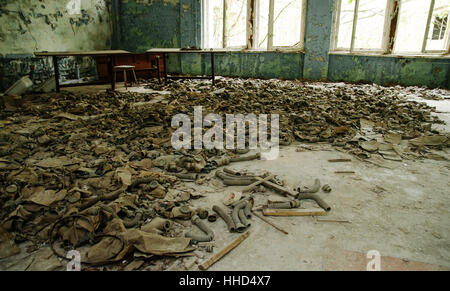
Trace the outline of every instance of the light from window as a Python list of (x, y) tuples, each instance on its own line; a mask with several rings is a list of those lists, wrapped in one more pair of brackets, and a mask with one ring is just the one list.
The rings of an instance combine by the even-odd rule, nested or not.
[(337, 47), (345, 49), (345, 48), (349, 49), (351, 45), (353, 22), (355, 7), (355, 1), (343, 0), (341, 2), (339, 23), (337, 43)]
[(204, 11), (203, 16), (203, 40), (205, 48), (228, 48), (237, 47), (241, 48), (246, 46), (246, 34), (247, 0), (208, 0), (203, 2), (203, 7)]
[(204, 15), (203, 24), (203, 32), (204, 30), (203, 39), (205, 48), (223, 48), (223, 16), (224, 0), (209, 0), (204, 2), (204, 10), (203, 17)]
[[(436, 0), (434, 6), (433, 13), (431, 19), (430, 27), (426, 45), (426, 51), (439, 51), (446, 50), (447, 41), (448, 33), (448, 21), (447, 21), (450, 10), (450, 0)], [(438, 37), (433, 38), (434, 34)]]
[(399, 13), (399, 19), (397, 28), (396, 41), (394, 47), (394, 52), (421, 52), (423, 43), (423, 40), (426, 29), (431, 0), (410, 0), (408, 1), (402, 1)]
[(353, 50), (381, 50), (382, 46), (384, 30), (384, 24), (386, 16), (387, 0), (379, 0), (375, 1), (371, 0), (340, 0), (339, 23), (337, 41), (337, 48)]
[(274, 3), (274, 7), (273, 42), (273, 46), (278, 47), (286, 47), (295, 46), (299, 44), (301, 35), (300, 30), (301, 30), (302, 8), (302, 0), (276, 0)]
[(258, 49), (267, 49), (268, 47), (268, 34), (269, 14), (269, 10), (270, 0), (259, 0), (261, 1), (256, 1), (256, 6), (257, 4), (256, 11), (257, 17), (256, 28), (257, 34), (256, 32), (257, 38), (255, 39), (256, 45), (254, 46)]
[(450, 40), (449, 36), (450, 0), (337, 0), (337, 8), (335, 21), (334, 46), (335, 50), (360, 51), (373, 51), (388, 54), (393, 52), (397, 54), (408, 53), (445, 53), (449, 51)]
[(357, 49), (382, 49), (382, 44), (384, 28), (384, 24), (387, 4), (387, 0), (360, 0), (359, 2), (358, 15), (356, 24), (355, 39), (354, 47)]
[(443, 39), (445, 34), (444, 35), (447, 26), (448, 16), (448, 14), (441, 16), (435, 16), (435, 18), (433, 22), (433, 29), (432, 40), (441, 40)]
[(255, 49), (292, 48), (292, 47), (299, 48), (303, 45), (302, 38), (304, 17), (303, 12), (306, 6), (306, 0), (203, 0), (203, 48), (244, 48)]
[(226, 0), (226, 15), (225, 13), (226, 21), (226, 38), (225, 36), (226, 45), (223, 47), (245, 47), (246, 43), (247, 33), (246, 35), (247, 28), (246, 24), (247, 10), (247, 0)]

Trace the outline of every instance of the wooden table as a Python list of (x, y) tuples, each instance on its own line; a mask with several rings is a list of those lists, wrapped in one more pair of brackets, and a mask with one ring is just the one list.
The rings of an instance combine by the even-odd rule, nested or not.
[[(163, 55), (164, 71), (164, 76), (166, 83), (168, 79), (211, 79), (214, 87), (215, 84), (215, 61), (214, 59), (215, 53), (226, 53), (230, 50), (220, 49), (191, 49), (169, 48), (154, 48), (147, 50), (147, 53), (157, 53)], [(168, 53), (173, 54), (191, 54), (195, 53), (200, 54), (210, 54), (211, 58), (211, 76), (168, 76), (167, 71), (166, 61)]]
[(92, 83), (86, 83), (70, 84), (60, 85), (59, 76), (58, 58), (71, 56), (88, 57), (104, 56), (109, 58), (109, 73), (111, 86), (112, 90), (115, 90), (115, 86), (113, 78), (114, 56), (131, 54), (130, 52), (123, 50), (100, 50), (98, 51), (76, 51), (54, 52), (34, 52), (35, 56), (40, 57), (52, 57), (55, 72), (56, 90), (59, 93), (61, 87), (70, 87), (84, 85), (99, 84), (98, 82)]

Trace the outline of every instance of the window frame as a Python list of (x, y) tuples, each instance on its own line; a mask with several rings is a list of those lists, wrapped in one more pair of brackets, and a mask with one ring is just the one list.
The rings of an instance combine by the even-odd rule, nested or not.
[(268, 42), (267, 51), (271, 51), (275, 50), (280, 51), (298, 50), (303, 51), (304, 49), (305, 36), (306, 20), (307, 0), (301, 0), (302, 10), (301, 14), (300, 33), (300, 41), (298, 45), (288, 46), (273, 46), (274, 26), (275, 0), (269, 0), (269, 6), (268, 29)]
[[(267, 46), (266, 48), (256, 48), (257, 38), (257, 30), (259, 25), (262, 25), (259, 22), (258, 0), (247, 0), (246, 27), (246, 45), (231, 47), (227, 46), (227, 37), (225, 32), (226, 22), (226, 8), (227, 10), (226, 0), (223, 0), (222, 33), (222, 49), (233, 51), (240, 50), (250, 50), (266, 52), (275, 51), (287, 51), (304, 52), (306, 18), (307, 0), (300, 0), (302, 7), (300, 34), (300, 41), (298, 45), (290, 46), (274, 46), (273, 43), (274, 13), (275, 9), (275, 0), (269, 0), (269, 12), (268, 23), (262, 24), (263, 25), (268, 25)], [(207, 24), (207, 20), (205, 20), (211, 16), (206, 14), (208, 0), (202, 0), (202, 47), (206, 48), (211, 46), (207, 42), (207, 38), (205, 37), (208, 33), (209, 28)]]
[(426, 50), (434, 8), (435, 0), (430, 0), (430, 8), (428, 12), (427, 24), (422, 42), (422, 48), (420, 52), (393, 52), (394, 45), (397, 37), (399, 16), (402, 0), (388, 0), (386, 10), (381, 48), (382, 49), (358, 49), (354, 47), (358, 15), (359, 5), (360, 0), (355, 0), (352, 25), (352, 31), (350, 48), (341, 48), (337, 46), (338, 41), (341, 6), (342, 0), (336, 0), (335, 7), (335, 13), (332, 40), (332, 49), (331, 53), (337, 53), (344, 52), (352, 54), (364, 53), (379, 54), (388, 55), (386, 54), (403, 55), (445, 55), (450, 53), (450, 21), (447, 21), (447, 27), (445, 36), (445, 47), (441, 50)]
[(450, 51), (450, 25), (448, 19), (447, 22), (446, 33), (444, 37), (445, 46), (443, 50), (426, 50), (426, 45), (427, 47), (429, 32), (430, 34), (431, 25), (433, 18), (434, 11), (435, 5), (435, 0), (431, 0), (430, 5), (429, 14), (428, 12), (427, 26), (424, 37), (422, 48), (422, 53), (439, 53), (444, 52), (444, 54), (449, 53)]

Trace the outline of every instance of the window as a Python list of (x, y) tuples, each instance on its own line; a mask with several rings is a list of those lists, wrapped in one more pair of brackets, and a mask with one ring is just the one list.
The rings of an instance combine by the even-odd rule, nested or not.
[(400, 53), (409, 53), (420, 52), (422, 51), (423, 41), (427, 25), (428, 11), (430, 6), (431, 0), (420, 0), (416, 1), (403, 1), (400, 8), (398, 28), (395, 45), (394, 46), (394, 51)]
[(266, 50), (281, 49), (303, 49), (303, 44), (304, 22), (305, 18), (306, 0), (203, 0), (203, 48), (209, 48), (268, 49)]
[(339, 21), (337, 33), (337, 44), (336, 48), (339, 50), (363, 51), (383, 51), (384, 25), (387, 13), (388, 5), (391, 1), (385, 0), (341, 0), (339, 4)]
[(394, 52), (399, 53), (410, 53), (443, 52), (448, 51), (448, 38), (449, 32), (447, 19), (450, 9), (450, 0), (402, 0), (400, 6), (398, 26), (396, 38), (396, 42), (394, 48)]
[(450, 0), (435, 0), (430, 6), (429, 17), (430, 21), (430, 25), (425, 42), (424, 43), (425, 51), (437, 52), (442, 51), (449, 51), (449, 37), (450, 31), (448, 23), (448, 16), (450, 12)]
[(433, 28), (433, 34), (431, 39), (434, 40), (440, 40), (444, 39), (444, 35), (446, 30), (448, 18), (448, 13), (444, 14), (446, 15), (440, 16), (442, 17), (436, 16), (434, 17)]
[(388, 54), (393, 52), (397, 54), (438, 53), (447, 53), (449, 49), (449, 24), (450, 0), (337, 0), (337, 5), (333, 43), (335, 51), (348, 51), (352, 52), (365, 51)]

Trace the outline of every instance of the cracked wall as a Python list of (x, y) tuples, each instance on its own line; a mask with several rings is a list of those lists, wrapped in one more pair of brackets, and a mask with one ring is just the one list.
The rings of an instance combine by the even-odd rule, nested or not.
[[(35, 51), (44, 51), (123, 49), (140, 54), (151, 48), (161, 48), (201, 46), (201, 0), (81, 0), (80, 14), (70, 15), (66, 6), (70, 0), (59, 1), (39, 0), (1, 0), (0, 7), (0, 91), (4, 91), (15, 81), (25, 75), (31, 75), (32, 79), (38, 82), (48, 79), (53, 73), (51, 64), (48, 60), (35, 58), (31, 55)], [(305, 53), (249, 52), (235, 52), (216, 55), (216, 75), (243, 77), (296, 79), (325, 79), (333, 81), (366, 82), (386, 85), (391, 84), (413, 85), (450, 88), (449, 74), (450, 70), (449, 59), (381, 57), (367, 56), (329, 55), (332, 31), (334, 0), (308, 0), (305, 40)], [(206, 55), (169, 55), (168, 72), (190, 75), (202, 75), (210, 73), (210, 57)], [(95, 74), (95, 63), (91, 60), (68, 59), (61, 62), (62, 78), (75, 78), (79, 69), (81, 76)]]
[(124, 49), (136, 53), (142, 53), (151, 48), (159, 47), (168, 48), (181, 46), (180, 11), (180, 1), (174, 0), (170, 1), (144, 0), (114, 0), (113, 4), (116, 12), (119, 16), (117, 20), (116, 29), (116, 37), (117, 41), (115, 48)]
[[(0, 5), (0, 91), (4, 91), (20, 77), (31, 74), (32, 79), (39, 82), (53, 74), (52, 67), (48, 61), (32, 57), (35, 51), (67, 51), (102, 50), (111, 48), (112, 25), (111, 23), (110, 0), (80, 0), (80, 10), (68, 10), (67, 6), (71, 0), (56, 1), (44, 0), (1, 0)], [(62, 61), (61, 68), (63, 77), (69, 78), (76, 75), (77, 68), (83, 73), (93, 72), (95, 64), (90, 60), (85, 60), (81, 66), (79, 60), (74, 59)]]
[[(169, 48), (190, 47), (194, 46), (201, 47), (201, 36), (202, 32), (201, 25), (201, 0), (114, 0), (113, 5), (118, 17), (115, 32), (117, 43), (116, 48), (125, 49), (137, 53), (141, 53), (151, 48)], [(275, 78), (296, 79), (302, 77), (303, 55), (298, 53), (248, 52), (234, 52), (223, 54), (217, 54), (215, 58), (216, 62), (216, 74), (224, 76), (266, 78)], [(171, 54), (168, 60), (168, 72), (190, 75), (200, 75), (211, 74), (211, 61), (209, 55), (177, 55)]]
[(303, 71), (303, 76), (305, 79), (320, 80), (326, 80), (328, 76), (329, 54), (330, 49), (333, 21), (334, 0), (316, 0), (314, 1), (308, 1), (306, 16), (305, 39), (305, 59)]

